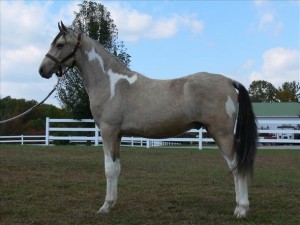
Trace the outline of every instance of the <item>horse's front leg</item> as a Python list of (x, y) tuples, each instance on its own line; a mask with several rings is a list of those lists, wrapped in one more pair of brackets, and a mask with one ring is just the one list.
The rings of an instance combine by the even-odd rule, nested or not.
[(121, 138), (118, 137), (117, 134), (112, 134), (111, 131), (102, 131), (101, 129), (101, 133), (103, 141), (104, 157), (105, 168), (106, 182), (107, 180), (106, 187), (106, 194), (105, 201), (103, 205), (99, 210), (98, 213), (108, 213), (112, 207), (114, 207), (117, 201), (117, 193), (118, 179), (120, 172), (121, 168), (119, 156), (120, 148), (120, 142)]

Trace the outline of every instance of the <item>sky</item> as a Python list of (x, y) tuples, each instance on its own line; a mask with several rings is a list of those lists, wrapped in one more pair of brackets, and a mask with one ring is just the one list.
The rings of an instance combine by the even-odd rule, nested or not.
[[(119, 31), (119, 40), (123, 41), (128, 53), (131, 57), (130, 69), (152, 78), (159, 79), (172, 79), (198, 72), (206, 72), (222, 74), (242, 83), (248, 88), (253, 80), (265, 80), (277, 87), (286, 81), (300, 81), (300, 0), (237, 0), (181, 1), (96, 1), (106, 6)], [(74, 11), (80, 11), (78, 6), (82, 1), (61, 0), (57, 1), (42, 1), (0, 0), (0, 7), (0, 96), (40, 101), (51, 91), (57, 80), (54, 75), (49, 81), (39, 76), (38, 69), (40, 64), (48, 50), (51, 42), (58, 32), (57, 23), (62, 20), (65, 25), (70, 25), (74, 18)], [(46, 103), (59, 106), (58, 100), (53, 96)]]

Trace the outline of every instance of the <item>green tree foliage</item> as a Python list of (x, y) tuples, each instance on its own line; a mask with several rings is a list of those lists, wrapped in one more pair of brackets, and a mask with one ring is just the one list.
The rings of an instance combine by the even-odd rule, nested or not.
[(253, 81), (250, 85), (249, 91), (250, 97), (252, 102), (277, 102), (277, 100), (276, 96), (278, 91), (277, 90), (272, 84), (266, 81), (262, 80), (257, 80), (259, 81)]
[[(118, 58), (124, 65), (128, 67), (130, 62), (130, 55), (126, 53), (126, 49), (123, 42), (118, 41), (118, 31), (106, 8), (102, 4), (89, 1), (85, 1), (81, 4), (79, 4), (79, 12), (75, 12), (75, 18), (73, 21), (71, 28), (78, 31), (86, 34), (93, 39), (97, 40), (102, 45), (112, 54)], [(63, 108), (70, 112), (75, 119), (92, 118), (89, 105), (89, 99), (83, 84), (82, 78), (78, 71), (72, 68), (63, 78), (58, 89), (57, 96)]]
[[(70, 114), (63, 110), (56, 107), (52, 105), (46, 104), (42, 104), (29, 113), (22, 117), (7, 123), (1, 124), (0, 127), (0, 136), (11, 135), (22, 135), (20, 134), (29, 135), (38, 135), (45, 134), (45, 117), (60, 118), (69, 118)], [(22, 113), (38, 103), (34, 100), (16, 99), (12, 98), (8, 95), (7, 97), (0, 99), (0, 119), (1, 121), (18, 115)]]
[(262, 80), (257, 80), (259, 81), (254, 81), (250, 84), (249, 91), (249, 92), (252, 102), (299, 102), (300, 96), (300, 86), (299, 82), (294, 81), (290, 82), (284, 82), (278, 89), (276, 88), (270, 83), (266, 81)]
[(281, 102), (295, 102), (299, 101), (300, 97), (300, 86), (299, 82), (293, 81), (291, 82), (287, 82), (283, 83), (281, 87), (279, 87), (277, 95), (277, 99)]

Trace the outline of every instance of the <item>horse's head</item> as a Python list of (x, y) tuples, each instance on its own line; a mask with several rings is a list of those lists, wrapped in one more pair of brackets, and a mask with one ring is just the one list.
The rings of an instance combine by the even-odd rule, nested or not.
[(58, 35), (54, 39), (48, 52), (40, 65), (39, 72), (41, 76), (48, 79), (55, 73), (59, 76), (62, 76), (63, 69), (69, 67), (73, 67), (75, 63), (76, 52), (80, 44), (81, 34), (78, 34), (69, 29), (62, 23), (58, 23), (59, 31)]

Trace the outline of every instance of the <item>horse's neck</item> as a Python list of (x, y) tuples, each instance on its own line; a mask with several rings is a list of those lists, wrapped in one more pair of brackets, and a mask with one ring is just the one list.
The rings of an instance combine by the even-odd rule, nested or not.
[[(82, 75), (85, 87), (91, 99), (91, 95), (96, 95), (104, 101), (110, 97), (111, 87), (109, 74), (112, 70), (115, 73), (129, 74), (127, 75), (131, 76), (132, 72), (127, 68), (117, 59), (111, 55), (101, 46), (97, 42), (92, 40), (85, 36), (82, 40), (81, 45), (80, 52), (77, 59), (77, 67)], [(98, 95), (101, 90), (101, 97)]]

